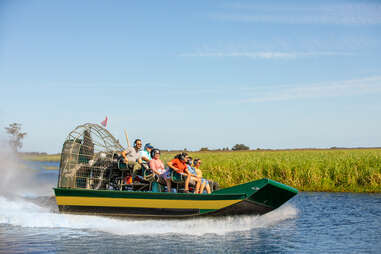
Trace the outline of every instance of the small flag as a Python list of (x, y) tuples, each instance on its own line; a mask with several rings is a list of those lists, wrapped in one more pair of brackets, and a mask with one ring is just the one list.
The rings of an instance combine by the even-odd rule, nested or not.
[(108, 117), (106, 115), (105, 121), (104, 119), (101, 123), (105, 128), (107, 125)]

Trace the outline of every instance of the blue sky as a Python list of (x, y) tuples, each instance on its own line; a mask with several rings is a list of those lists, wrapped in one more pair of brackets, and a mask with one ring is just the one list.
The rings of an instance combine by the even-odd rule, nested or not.
[(21, 123), (27, 134), (22, 151), (59, 152), (66, 135), (76, 126), (87, 122), (98, 123), (107, 115), (109, 119), (108, 130), (125, 145), (122, 129), (126, 128), (131, 140), (138, 137), (163, 149), (190, 149), (231, 147), (240, 142), (254, 148), (276, 148), (381, 146), (381, 3), (377, 1), (54, 1), (0, 1), (0, 126), (2, 130), (12, 122)]

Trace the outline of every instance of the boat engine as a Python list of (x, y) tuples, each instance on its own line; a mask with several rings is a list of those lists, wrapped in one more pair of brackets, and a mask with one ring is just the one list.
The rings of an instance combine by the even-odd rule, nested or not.
[(86, 123), (77, 127), (69, 133), (63, 145), (61, 156), (59, 171), (58, 187), (92, 189), (117, 189), (121, 179), (121, 172), (118, 168), (118, 161), (120, 154), (124, 149), (120, 144), (118, 140), (113, 137), (108, 130), (97, 124)]

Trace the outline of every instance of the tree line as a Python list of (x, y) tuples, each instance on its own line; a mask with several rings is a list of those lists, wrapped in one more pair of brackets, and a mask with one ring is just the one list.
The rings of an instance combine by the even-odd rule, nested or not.
[(230, 150), (229, 147), (225, 147), (221, 149), (217, 149), (211, 150), (209, 148), (205, 147), (201, 148), (200, 151), (231, 151), (229, 150), (235, 151), (246, 150), (250, 150), (250, 147), (243, 144), (238, 144), (234, 145)]

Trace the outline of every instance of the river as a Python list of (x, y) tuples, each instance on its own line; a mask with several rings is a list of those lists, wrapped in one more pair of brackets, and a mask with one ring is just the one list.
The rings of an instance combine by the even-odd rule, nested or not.
[(124, 219), (108, 217), (58, 214), (51, 188), (57, 183), (57, 171), (41, 169), (45, 165), (51, 166), (55, 164), (27, 164), (34, 173), (33, 177), (28, 175), (29, 182), (21, 190), (22, 194), (12, 195), (8, 193), (0, 193), (0, 253), (381, 253), (381, 194), (325, 193), (301, 192), (286, 204), (272, 212), (262, 216), (245, 216), (213, 218), (196, 218), (183, 220), (145, 219)]

